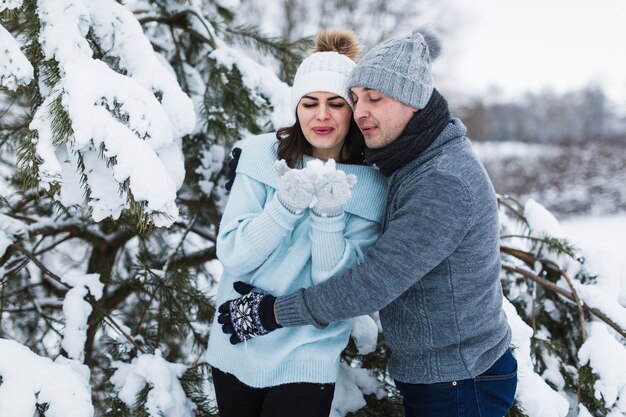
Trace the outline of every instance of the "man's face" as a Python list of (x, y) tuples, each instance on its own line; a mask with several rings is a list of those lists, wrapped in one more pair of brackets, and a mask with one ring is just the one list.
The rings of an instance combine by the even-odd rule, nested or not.
[(389, 97), (375, 90), (364, 87), (352, 87), (351, 94), (354, 104), (354, 118), (364, 136), (366, 146), (371, 149), (377, 149), (385, 147), (395, 141), (400, 135), (406, 126), (408, 122), (418, 110)]

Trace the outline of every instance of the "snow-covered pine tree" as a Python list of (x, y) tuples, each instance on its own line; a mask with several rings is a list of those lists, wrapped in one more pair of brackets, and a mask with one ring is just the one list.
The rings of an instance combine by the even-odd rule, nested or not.
[[(0, 2), (0, 48), (2, 52), (0, 104), (0, 292), (0, 416), (32, 415), (36, 408), (45, 416), (84, 417), (97, 414), (111, 416), (148, 415), (215, 416), (203, 354), (214, 309), (211, 298), (215, 283), (215, 237), (224, 201), (224, 160), (232, 144), (249, 135), (272, 130), (289, 123), (288, 88), (269, 67), (279, 60), (288, 79), (301, 59), (303, 45), (266, 36), (254, 27), (232, 25), (237, 2), (165, 1), (61, 0), (4, 0)], [(55, 390), (55, 375), (68, 375), (66, 392)], [(17, 403), (6, 398), (24, 398)]]
[(545, 417), (558, 416), (598, 417), (603, 416), (619, 417), (626, 416), (626, 309), (619, 303), (616, 285), (619, 289), (620, 277), (604, 268), (600, 260), (587, 256), (564, 239), (559, 223), (554, 216), (532, 198), (523, 205), (512, 198), (503, 196), (500, 200), (502, 229), (501, 248), (503, 263), (502, 282), (507, 299), (505, 307), (513, 332), (513, 344), (519, 364), (520, 377), (513, 416)]

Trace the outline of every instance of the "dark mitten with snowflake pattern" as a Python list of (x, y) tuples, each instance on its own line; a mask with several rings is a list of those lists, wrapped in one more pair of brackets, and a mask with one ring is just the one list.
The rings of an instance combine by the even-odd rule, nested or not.
[(235, 147), (231, 153), (231, 158), (228, 163), (227, 181), (225, 185), (225, 188), (229, 193), (233, 185), (236, 175), (236, 170), (241, 153), (241, 148)]
[(243, 296), (239, 298), (230, 300), (222, 304), (219, 309), (218, 323), (222, 324), (222, 329), (224, 333), (231, 334), (230, 341), (233, 344), (237, 344), (254, 337), (266, 334), (281, 327), (276, 321), (274, 315), (274, 305), (276, 298), (272, 295), (251, 285), (238, 280), (233, 285), (234, 289)]

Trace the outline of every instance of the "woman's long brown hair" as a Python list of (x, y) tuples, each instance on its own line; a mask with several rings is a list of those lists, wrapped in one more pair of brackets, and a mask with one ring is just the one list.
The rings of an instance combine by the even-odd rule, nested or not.
[[(311, 156), (313, 150), (311, 144), (306, 140), (299, 121), (296, 115), (296, 121), (294, 125), (282, 128), (277, 131), (276, 136), (278, 140), (278, 159), (284, 159), (290, 168), (303, 168), (303, 158), (305, 154)], [(338, 159), (336, 162), (341, 163), (365, 165), (363, 153), (365, 149), (365, 144), (363, 136), (355, 121), (351, 117), (350, 126)]]

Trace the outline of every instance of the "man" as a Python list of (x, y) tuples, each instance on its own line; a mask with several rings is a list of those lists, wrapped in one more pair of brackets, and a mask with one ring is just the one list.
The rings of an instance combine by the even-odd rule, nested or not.
[(391, 352), (389, 371), (403, 395), (406, 416), (504, 416), (512, 404), (517, 381), (515, 360), (509, 350), (511, 332), (502, 308), (503, 295), (500, 283), (499, 224), (496, 198), (491, 182), (465, 136), (466, 130), (460, 120), (450, 117), (446, 101), (433, 87), (431, 71), (431, 53), (435, 58), (439, 49), (434, 39), (415, 32), (411, 36), (390, 40), (372, 49), (359, 61), (348, 82), (354, 104), (354, 117), (363, 133), (367, 147), (365, 158), (390, 177), (387, 210), (380, 239), (365, 255), (364, 262), (318, 285), (278, 298), (244, 283), (237, 283), (236, 288), (244, 297), (222, 304), (220, 322), (234, 344), (285, 326), (313, 325), (321, 328), (332, 322), (380, 310), (382, 328)]

